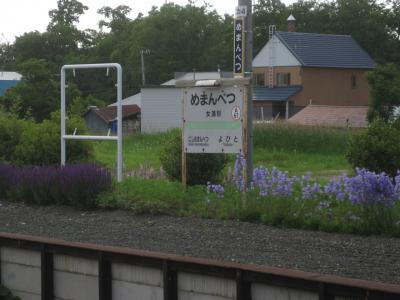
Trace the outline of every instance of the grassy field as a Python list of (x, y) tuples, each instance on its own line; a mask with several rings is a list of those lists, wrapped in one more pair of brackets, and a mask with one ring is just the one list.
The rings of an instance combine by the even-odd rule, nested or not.
[[(351, 169), (345, 158), (345, 152), (348, 139), (354, 132), (342, 129), (335, 129), (320, 127), (304, 127), (284, 124), (257, 126), (254, 131), (254, 166), (276, 167), (280, 169), (285, 170), (294, 175), (302, 175), (309, 171), (316, 177), (324, 181), (343, 172), (351, 172)], [(159, 156), (164, 144), (173, 136), (169, 133), (145, 134), (135, 134), (124, 138), (124, 162), (126, 172), (145, 166), (159, 169), (160, 165)], [(112, 170), (116, 165), (116, 143), (102, 142), (97, 142), (95, 146), (95, 159)], [(234, 157), (232, 155), (230, 164), (233, 165)]]
[[(161, 165), (159, 159), (159, 155), (166, 141), (171, 137), (171, 132), (166, 133), (144, 134), (135, 134), (124, 138), (123, 145), (124, 164), (125, 170), (133, 170), (139, 168), (141, 165), (146, 166), (150, 166), (158, 169)], [(113, 142), (96, 142), (95, 147), (95, 160), (111, 169), (116, 166), (116, 157), (117, 145)]]

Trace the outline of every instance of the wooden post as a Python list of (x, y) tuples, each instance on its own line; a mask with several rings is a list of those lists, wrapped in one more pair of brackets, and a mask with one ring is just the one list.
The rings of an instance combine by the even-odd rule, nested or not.
[(242, 88), (243, 96), (243, 106), (242, 111), (243, 109), (242, 130), (242, 137), (243, 145), (242, 147), (243, 155), (246, 161), (246, 165), (244, 170), (243, 179), (247, 187), (248, 177), (248, 161), (249, 157), (248, 146), (248, 117), (249, 119), (248, 112), (248, 91), (247, 86), (243, 86)]
[(285, 116), (286, 122), (289, 118), (289, 100), (286, 101), (286, 107)]
[(187, 185), (187, 156), (183, 148), (182, 151), (182, 180), (182, 184), (185, 188)]

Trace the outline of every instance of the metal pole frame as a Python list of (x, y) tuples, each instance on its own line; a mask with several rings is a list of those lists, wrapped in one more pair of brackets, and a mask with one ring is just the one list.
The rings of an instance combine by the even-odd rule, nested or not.
[[(65, 166), (66, 162), (66, 140), (94, 140), (113, 141), (117, 141), (117, 181), (121, 182), (123, 178), (123, 174), (122, 170), (123, 166), (122, 137), (122, 68), (120, 64), (116, 63), (104, 63), (102, 64), (88, 64), (64, 65), (61, 69), (61, 166)], [(85, 69), (99, 69), (102, 68), (116, 68), (117, 72), (117, 85), (116, 83), (117, 91), (117, 137), (111, 136), (101, 136), (79, 135), (66, 135), (66, 130), (66, 70)]]

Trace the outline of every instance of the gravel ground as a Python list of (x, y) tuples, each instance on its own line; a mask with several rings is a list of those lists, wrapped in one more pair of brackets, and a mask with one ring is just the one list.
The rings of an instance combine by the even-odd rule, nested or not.
[(335, 234), (289, 229), (279, 229), (258, 224), (180, 217), (158, 216), (138, 216), (126, 211), (94, 211), (86, 212), (67, 207), (31, 207), (25, 205), (0, 201), (0, 231), (48, 237), (58, 239), (134, 248), (144, 250), (164, 252), (188, 256), (233, 261), (293, 269), (389, 283), (400, 284), (400, 238), (367, 237), (339, 234)]

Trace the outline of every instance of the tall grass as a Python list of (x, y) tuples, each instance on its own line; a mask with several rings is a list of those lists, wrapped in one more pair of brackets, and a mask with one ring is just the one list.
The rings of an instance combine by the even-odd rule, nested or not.
[[(170, 131), (163, 133), (157, 133), (145, 134), (137, 133), (124, 137), (123, 142), (124, 164), (125, 171), (131, 171), (135, 169), (138, 169), (142, 166), (150, 166), (158, 169), (161, 165), (159, 157), (162, 150), (168, 141), (172, 139), (174, 135), (174, 131)], [(104, 142), (95, 142), (95, 157), (96, 161), (111, 169), (115, 169), (116, 165), (117, 147), (116, 143)]]
[(256, 150), (260, 148), (267, 150), (290, 152), (299, 152), (313, 154), (344, 154), (350, 137), (354, 134), (355, 129), (340, 128), (304, 126), (280, 122), (270, 124), (256, 125), (254, 128), (254, 146)]
[[(271, 167), (275, 166), (288, 171), (296, 175), (300, 175), (310, 171), (319, 177), (328, 179), (336, 175), (352, 171), (344, 155), (349, 138), (354, 134), (355, 130), (323, 127), (307, 127), (279, 122), (274, 124), (256, 125), (254, 129), (254, 166), (262, 165)], [(138, 133), (124, 138), (124, 168), (126, 172), (139, 169), (143, 166), (150, 166), (157, 170), (161, 165), (159, 157), (164, 147), (177, 132), (170, 131), (165, 133), (142, 134)], [(96, 161), (115, 171), (116, 165), (116, 143), (98, 142), (95, 146), (95, 153)], [(232, 155), (228, 157), (232, 164), (236, 156)]]

